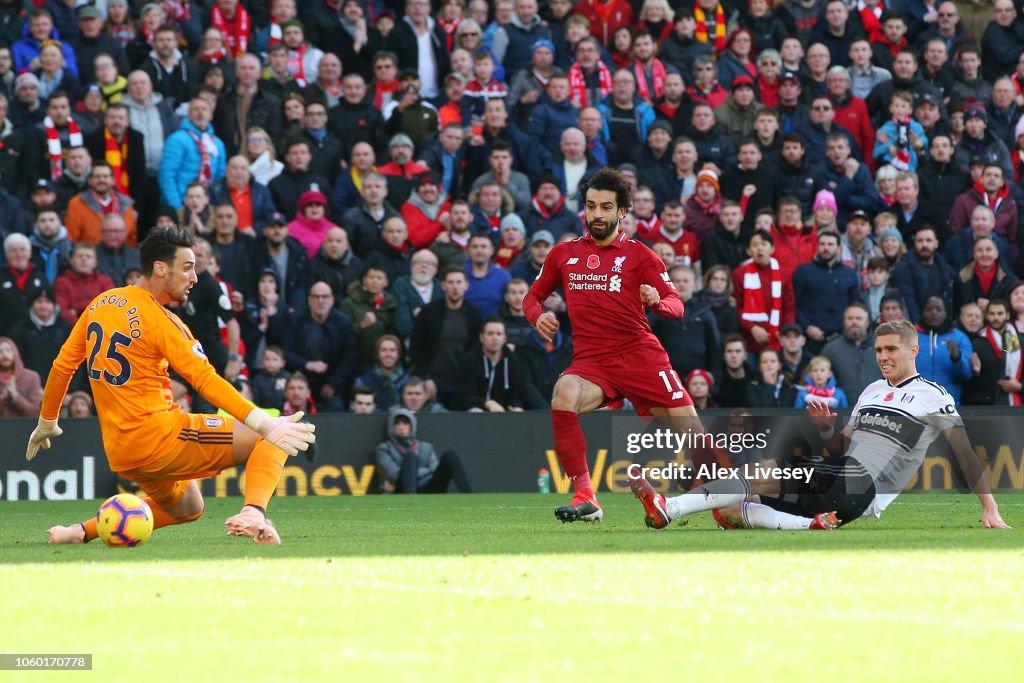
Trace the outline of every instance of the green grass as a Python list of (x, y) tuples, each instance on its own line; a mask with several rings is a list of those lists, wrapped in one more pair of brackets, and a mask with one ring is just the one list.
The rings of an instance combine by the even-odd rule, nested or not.
[[(42, 543), (46, 527), (93, 513), (96, 503), (0, 503), (0, 652), (94, 653), (93, 673), (0, 673), (0, 680), (303, 681), (650, 681), (891, 681), (1018, 681), (1024, 666), (1024, 626), (1020, 598), (1024, 553), (1020, 531), (998, 532), (979, 528), (980, 509), (972, 496), (903, 495), (878, 523), (858, 523), (835, 533), (718, 531), (706, 513), (657, 533), (644, 528), (638, 503), (626, 495), (603, 495), (607, 521), (599, 525), (560, 525), (550, 512), (561, 496), (501, 495), (280, 499), (271, 508), (285, 545), (272, 549), (223, 535), (222, 519), (236, 511), (239, 500), (209, 499), (206, 517), (194, 524), (161, 530), (140, 549), (110, 549), (100, 545), (52, 547)], [(1004, 518), (1024, 527), (1024, 496), (1000, 496)]]

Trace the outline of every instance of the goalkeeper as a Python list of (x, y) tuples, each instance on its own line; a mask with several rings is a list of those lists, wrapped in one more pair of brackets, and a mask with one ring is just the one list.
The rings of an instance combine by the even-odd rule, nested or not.
[[(243, 398), (209, 363), (200, 344), (180, 319), (162, 305), (169, 302), (184, 305), (198, 277), (192, 237), (177, 228), (153, 230), (140, 246), (142, 279), (135, 285), (109, 290), (95, 298), (83, 313), (55, 361), (47, 381), (38, 423), (29, 440), (25, 458), (31, 460), (62, 432), (57, 423), (59, 408), (75, 370), (85, 361), (108, 460), (113, 471), (137, 482), (152, 510), (155, 528), (194, 521), (202, 516), (205, 505), (196, 480), (244, 464), (247, 483), (242, 511), (226, 520), (227, 533), (267, 544), (281, 544), (279, 533), (265, 515), (269, 500), (277, 487), (287, 456), (308, 450), (315, 440), (313, 425), (301, 422), (302, 412), (274, 419)], [(168, 365), (189, 382), (199, 394), (229, 415), (186, 414), (172, 401)], [(97, 537), (94, 518), (71, 526), (55, 526), (49, 530), (49, 543), (85, 543)]]

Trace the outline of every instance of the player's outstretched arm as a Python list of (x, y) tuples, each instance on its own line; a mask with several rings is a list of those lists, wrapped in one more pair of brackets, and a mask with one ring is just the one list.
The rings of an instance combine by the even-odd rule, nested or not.
[(85, 358), (86, 350), (88, 315), (83, 314), (76, 323), (70, 335), (61, 348), (50, 371), (44, 391), (38, 423), (30, 436), (26, 451), (26, 459), (30, 461), (35, 458), (40, 449), (50, 449), (52, 439), (62, 435), (62, 430), (58, 425), (59, 411), (74, 373)]
[(991, 491), (985, 470), (970, 443), (969, 436), (963, 426), (955, 426), (947, 429), (944, 433), (959, 463), (967, 482), (978, 497), (983, 509), (982, 523), (987, 528), (995, 528), (1006, 529), (1011, 528), (1001, 517), (997, 504)]
[(272, 418), (259, 408), (255, 408), (245, 419), (245, 424), (265, 438), (268, 442), (284, 451), (291, 457), (302, 451), (307, 451), (311, 444), (315, 442), (315, 425), (300, 422), (304, 414), (301, 410), (291, 415)]

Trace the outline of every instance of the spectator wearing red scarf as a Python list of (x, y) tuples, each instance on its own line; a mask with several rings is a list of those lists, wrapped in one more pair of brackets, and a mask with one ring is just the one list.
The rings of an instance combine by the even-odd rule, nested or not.
[(1017, 252), (1017, 234), (1019, 210), (1017, 204), (1010, 196), (1010, 188), (1004, 179), (1002, 167), (997, 164), (991, 163), (985, 165), (981, 176), (970, 189), (956, 198), (949, 220), (949, 228), (953, 235), (970, 226), (970, 218), (974, 208), (980, 205), (986, 206), (994, 212), (996, 221), (994, 232), (1003, 236), (1009, 244), (1015, 259)]
[(237, 0), (218, 0), (211, 10), (209, 25), (218, 28), (224, 36), (225, 45), (230, 56), (234, 58), (250, 51), (250, 42), (252, 31), (252, 25), (249, 13)]

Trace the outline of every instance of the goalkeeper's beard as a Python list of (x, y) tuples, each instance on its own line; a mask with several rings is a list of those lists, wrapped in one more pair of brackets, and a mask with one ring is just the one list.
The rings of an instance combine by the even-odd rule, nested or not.
[(586, 227), (592, 238), (599, 241), (607, 238), (617, 230), (618, 222), (617, 218), (611, 221), (595, 222), (587, 222)]

